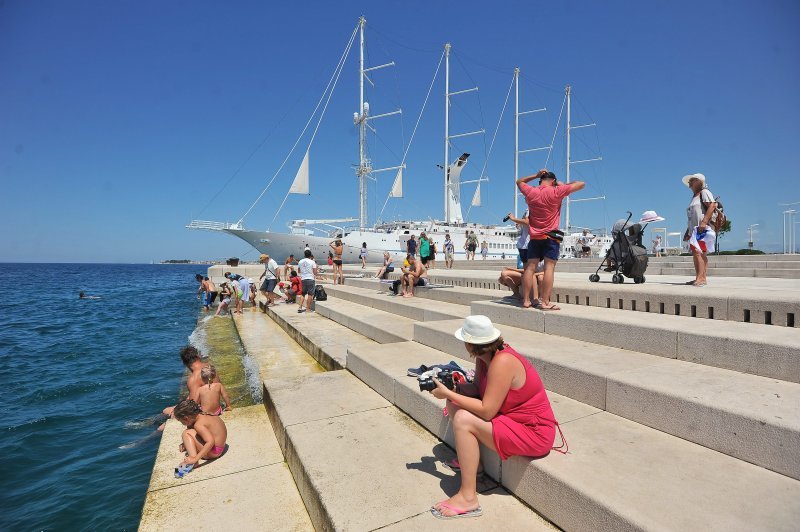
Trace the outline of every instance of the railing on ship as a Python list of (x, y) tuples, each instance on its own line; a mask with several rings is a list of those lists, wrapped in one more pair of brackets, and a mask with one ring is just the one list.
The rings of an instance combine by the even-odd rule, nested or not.
[(192, 229), (219, 231), (231, 229), (234, 230), (243, 230), (244, 228), (241, 223), (233, 223), (197, 220), (193, 220), (185, 227)]

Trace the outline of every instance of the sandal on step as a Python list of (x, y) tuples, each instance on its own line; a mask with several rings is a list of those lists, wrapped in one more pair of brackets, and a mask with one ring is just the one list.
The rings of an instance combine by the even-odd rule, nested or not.
[(553, 304), (552, 303), (549, 307), (541, 306), (540, 305), (539, 310), (546, 311), (557, 311), (562, 309), (557, 305)]
[(430, 510), (433, 516), (439, 519), (452, 519), (465, 518), (478, 517), (482, 515), (482, 509), (479, 505), (477, 508), (471, 510), (467, 510), (454, 507), (445, 502), (441, 502), (440, 505), (444, 508), (454, 513), (454, 515), (446, 515), (434, 507)]
[(453, 459), (441, 462), (443, 466), (455, 472), (460, 472), (461, 470), (460, 463), (459, 463), (457, 458), (453, 458)]

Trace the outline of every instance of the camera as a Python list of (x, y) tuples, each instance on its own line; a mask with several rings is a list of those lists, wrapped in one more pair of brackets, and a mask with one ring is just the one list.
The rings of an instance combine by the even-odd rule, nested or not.
[[(456, 382), (462, 382), (466, 379), (459, 373), (454, 375), (452, 371), (448, 370), (441, 370), (434, 376), (446, 387), (451, 390), (454, 390)], [(432, 376), (428, 375), (419, 377), (418, 380), (420, 391), (431, 391), (436, 389), (436, 384), (434, 381)]]

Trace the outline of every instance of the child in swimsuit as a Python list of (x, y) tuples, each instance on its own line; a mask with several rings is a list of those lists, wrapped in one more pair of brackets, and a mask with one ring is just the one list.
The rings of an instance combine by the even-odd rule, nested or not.
[(205, 415), (199, 404), (190, 399), (179, 402), (174, 411), (174, 417), (188, 428), (183, 431), (182, 438), (183, 443), (179, 446), (179, 450), (188, 454), (180, 465), (196, 465), (201, 459), (213, 460), (222, 456), (226, 449), (227, 429), (220, 416)]
[(201, 377), (204, 385), (199, 389), (198, 401), (204, 414), (218, 416), (222, 414), (223, 410), (220, 399), (224, 400), (225, 406), (224, 410), (228, 411), (232, 410), (231, 402), (229, 398), (226, 390), (222, 384), (217, 378), (217, 371), (213, 365), (209, 365), (201, 369)]

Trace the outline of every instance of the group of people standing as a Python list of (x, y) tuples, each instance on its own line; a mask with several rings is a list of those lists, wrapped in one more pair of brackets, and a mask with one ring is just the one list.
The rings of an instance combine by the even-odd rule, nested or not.
[[(267, 308), (280, 302), (293, 303), (298, 302), (298, 313), (310, 312), (316, 289), (316, 279), (319, 273), (317, 264), (310, 249), (306, 248), (303, 253), (303, 257), (294, 269), (294, 255), (290, 254), (287, 258), (282, 269), (278, 269), (278, 264), (267, 254), (261, 254), (258, 261), (263, 264), (265, 269), (259, 280), (263, 280), (259, 290), (267, 301), (259, 303), (260, 310), (265, 313)], [(280, 280), (284, 279), (288, 282), (288, 286)], [(275, 292), (276, 287), (280, 289), (280, 294)]]

